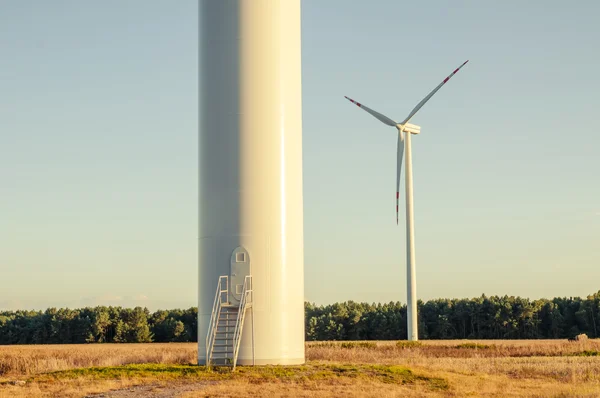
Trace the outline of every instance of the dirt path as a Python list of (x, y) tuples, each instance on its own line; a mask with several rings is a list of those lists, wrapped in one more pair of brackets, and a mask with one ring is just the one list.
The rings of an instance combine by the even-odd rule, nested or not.
[(135, 386), (101, 393), (85, 395), (85, 398), (168, 398), (177, 397), (184, 393), (200, 390), (209, 385), (215, 384), (212, 382), (202, 381), (204, 382), (176, 382), (167, 385), (151, 384)]

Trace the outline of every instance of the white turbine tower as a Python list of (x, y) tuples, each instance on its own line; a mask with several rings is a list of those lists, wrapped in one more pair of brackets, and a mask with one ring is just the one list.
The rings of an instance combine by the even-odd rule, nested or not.
[[(419, 134), (421, 130), (419, 126), (408, 123), (411, 119), (438, 90), (469, 61), (467, 60), (447, 77), (430, 93), (422, 100), (417, 105), (400, 124), (395, 121), (382, 114), (377, 112), (350, 98), (344, 97), (375, 117), (386, 125), (394, 127), (398, 129), (397, 154), (396, 197), (396, 220), (398, 224), (398, 209), (400, 177), (403, 157), (403, 152), (406, 151), (405, 165), (406, 171), (406, 211), (407, 243), (407, 296), (408, 340), (418, 340), (418, 331), (417, 308), (415, 258), (414, 227), (413, 202), (412, 167), (411, 146), (411, 134)], [(403, 133), (407, 133), (405, 137)]]

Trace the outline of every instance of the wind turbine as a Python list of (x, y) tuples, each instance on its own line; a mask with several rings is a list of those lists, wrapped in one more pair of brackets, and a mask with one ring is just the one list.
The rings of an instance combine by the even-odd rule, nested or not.
[(406, 184), (406, 201), (407, 255), (407, 296), (408, 340), (418, 340), (417, 300), (416, 293), (416, 265), (415, 257), (413, 199), (412, 166), (411, 141), (411, 134), (420, 134), (420, 126), (408, 123), (411, 119), (440, 88), (446, 83), (469, 61), (467, 60), (442, 81), (439, 85), (424, 98), (415, 107), (403, 121), (399, 123), (384, 115), (371, 109), (364, 105), (346, 96), (344, 97), (372, 115), (383, 123), (389, 126), (394, 127), (398, 130), (397, 153), (396, 198), (396, 220), (398, 225), (398, 210), (400, 177), (403, 157), (403, 153), (406, 152), (405, 162), (406, 174), (405, 182)]

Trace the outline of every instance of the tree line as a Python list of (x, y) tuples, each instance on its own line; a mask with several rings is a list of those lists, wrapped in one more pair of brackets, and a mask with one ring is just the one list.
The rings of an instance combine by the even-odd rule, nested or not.
[[(513, 296), (485, 296), (469, 299), (436, 299), (425, 302), (418, 300), (419, 338), (424, 339), (547, 339), (568, 338), (584, 333), (593, 338), (600, 337), (600, 291), (584, 299), (577, 297), (532, 300)], [(407, 338), (407, 307), (396, 301), (385, 304), (368, 304), (349, 301), (325, 306), (316, 306), (309, 303), (305, 304), (306, 322), (306, 340), (402, 340)]]
[[(592, 338), (600, 338), (600, 291), (585, 298), (576, 297), (532, 300), (513, 296), (485, 296), (469, 299), (438, 299), (418, 302), (419, 336), (423, 339), (552, 339), (573, 337), (583, 332)], [(44, 311), (0, 311), (0, 344), (62, 344), (172, 342), (197, 342), (197, 308), (193, 307), (186, 310), (159, 310), (151, 313), (147, 308), (98, 307), (77, 309), (62, 309), (50, 308)], [(406, 319), (406, 305), (396, 302), (381, 304), (360, 303), (349, 301), (325, 306), (305, 302), (305, 326), (306, 340), (401, 340), (407, 338)]]
[(8, 311), (0, 312), (0, 344), (70, 344), (93, 343), (136, 343), (159, 342), (182, 342), (197, 341), (197, 308), (192, 308), (185, 310), (161, 310), (151, 313), (145, 308), (137, 307), (132, 309), (128, 308), (99, 306), (94, 308), (72, 309), (62, 309), (50, 308), (44, 311)]

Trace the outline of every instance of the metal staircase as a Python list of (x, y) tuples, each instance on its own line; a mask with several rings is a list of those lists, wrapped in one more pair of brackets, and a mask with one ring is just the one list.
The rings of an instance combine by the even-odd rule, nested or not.
[(220, 276), (219, 279), (206, 339), (206, 364), (208, 367), (213, 366), (231, 366), (234, 371), (236, 366), (246, 312), (252, 305), (252, 276), (246, 276), (244, 282), (239, 303), (229, 303), (229, 283), (228, 276)]

